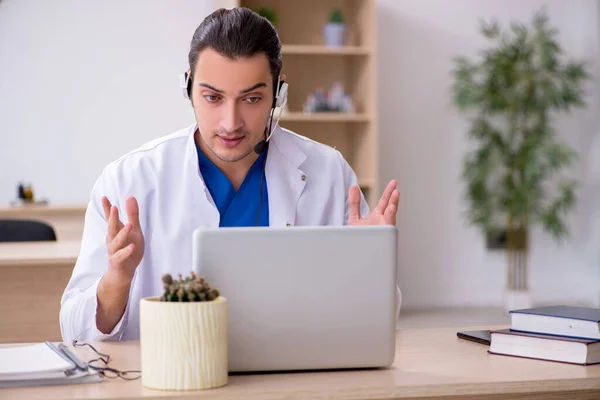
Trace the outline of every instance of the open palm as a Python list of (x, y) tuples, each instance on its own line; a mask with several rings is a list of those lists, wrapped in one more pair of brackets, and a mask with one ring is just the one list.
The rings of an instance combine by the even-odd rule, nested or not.
[(399, 192), (396, 188), (397, 184), (396, 180), (391, 180), (388, 184), (384, 192), (377, 205), (367, 217), (361, 217), (360, 212), (360, 192), (358, 186), (352, 186), (349, 190), (349, 225), (395, 225), (399, 199)]

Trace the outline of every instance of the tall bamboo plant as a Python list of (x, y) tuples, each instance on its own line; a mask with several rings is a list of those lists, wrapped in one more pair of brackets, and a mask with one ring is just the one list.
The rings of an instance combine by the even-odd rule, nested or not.
[(517, 291), (528, 290), (527, 274), (530, 228), (537, 224), (558, 241), (569, 235), (564, 218), (577, 201), (575, 193), (577, 181), (559, 176), (577, 160), (577, 153), (557, 137), (552, 118), (559, 113), (567, 113), (574, 108), (587, 107), (584, 98), (584, 83), (590, 76), (585, 63), (567, 59), (557, 40), (558, 30), (549, 26), (548, 17), (543, 9), (535, 13), (529, 26), (516, 22), (512, 22), (509, 29), (504, 29), (495, 21), (481, 23), (481, 32), (491, 44), (483, 50), (481, 59), (475, 62), (461, 56), (455, 59), (453, 90), (453, 105), (468, 116), (470, 121), (469, 136), (475, 147), (464, 160), (462, 175), (467, 187), (468, 221), (481, 228), (485, 234), (506, 231), (508, 264), (507, 289)]

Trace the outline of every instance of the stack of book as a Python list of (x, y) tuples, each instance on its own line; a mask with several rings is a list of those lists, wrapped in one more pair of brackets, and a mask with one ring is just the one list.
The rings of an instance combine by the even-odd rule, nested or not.
[(600, 363), (600, 309), (569, 306), (552, 306), (517, 310), (511, 311), (511, 329), (495, 330), (490, 331), (491, 339), (489, 353), (496, 354), (585, 365), (596, 364)]

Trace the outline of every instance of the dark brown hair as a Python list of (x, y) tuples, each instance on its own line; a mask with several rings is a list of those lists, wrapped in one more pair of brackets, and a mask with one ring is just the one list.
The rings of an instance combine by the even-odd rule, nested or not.
[(254, 56), (259, 53), (264, 53), (268, 59), (273, 79), (273, 87), (276, 91), (277, 80), (282, 68), (281, 44), (276, 30), (268, 20), (248, 8), (239, 7), (228, 10), (223, 8), (217, 10), (205, 18), (195, 31), (192, 39), (188, 58), (193, 81), (193, 75), (199, 55), (205, 48), (211, 48), (220, 54), (232, 60)]

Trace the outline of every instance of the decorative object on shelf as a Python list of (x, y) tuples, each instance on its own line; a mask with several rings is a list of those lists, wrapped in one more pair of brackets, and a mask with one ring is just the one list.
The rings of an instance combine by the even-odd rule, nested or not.
[(344, 46), (346, 37), (346, 27), (343, 16), (341, 10), (336, 8), (331, 13), (329, 17), (329, 21), (324, 27), (324, 41), (326, 46), (331, 47), (340, 47)]
[(530, 249), (531, 226), (538, 225), (558, 241), (568, 235), (565, 217), (575, 204), (577, 182), (567, 178), (560, 179), (560, 173), (578, 159), (578, 154), (556, 136), (556, 127), (552, 125), (552, 117), (559, 112), (567, 112), (576, 107), (585, 107), (583, 83), (590, 77), (585, 63), (567, 59), (556, 38), (558, 31), (550, 26), (545, 10), (540, 10), (534, 16), (530, 27), (513, 21), (510, 31), (502, 30), (496, 21), (482, 24), (481, 33), (494, 44), (482, 52), (484, 59), (480, 62), (473, 62), (464, 57), (455, 58), (453, 103), (461, 111), (470, 112), (471, 123), (468, 134), (477, 146), (464, 160), (462, 176), (467, 186), (468, 218), (470, 223), (479, 227), (487, 235), (505, 236), (507, 259), (507, 273), (505, 306), (508, 310), (532, 307), (528, 281), (527, 266)]
[(35, 205), (44, 205), (48, 203), (47, 199), (37, 200), (36, 199), (32, 184), (27, 184), (20, 182), (17, 187), (17, 199), (10, 203), (12, 207)]
[(18, 187), (18, 199), (22, 200), (24, 202), (31, 203), (35, 202), (35, 198), (32, 186), (31, 184), (26, 185), (22, 183), (20, 183)]
[(192, 272), (190, 277), (175, 279), (169, 274), (163, 275), (162, 280), (164, 291), (162, 296), (145, 298), (140, 301), (140, 341), (142, 376), (142, 385), (149, 388), (165, 390), (194, 390), (207, 389), (225, 386), (228, 382), (228, 349), (227, 300), (203, 277), (198, 277)]
[(25, 189), (23, 184), (21, 183), (19, 183), (18, 188), (18, 194), (17, 198), (21, 200), (25, 200)]
[(253, 10), (254, 11), (261, 16), (267, 19), (275, 27), (277, 27), (277, 21), (278, 23), (277, 14), (274, 8), (270, 7), (264, 6), (257, 9)]
[(337, 112), (354, 113), (354, 106), (351, 96), (345, 92), (343, 84), (340, 82), (334, 82), (327, 94), (325, 92), (323, 88), (319, 87), (314, 92), (309, 93), (305, 102), (303, 111), (307, 113), (320, 112)]

